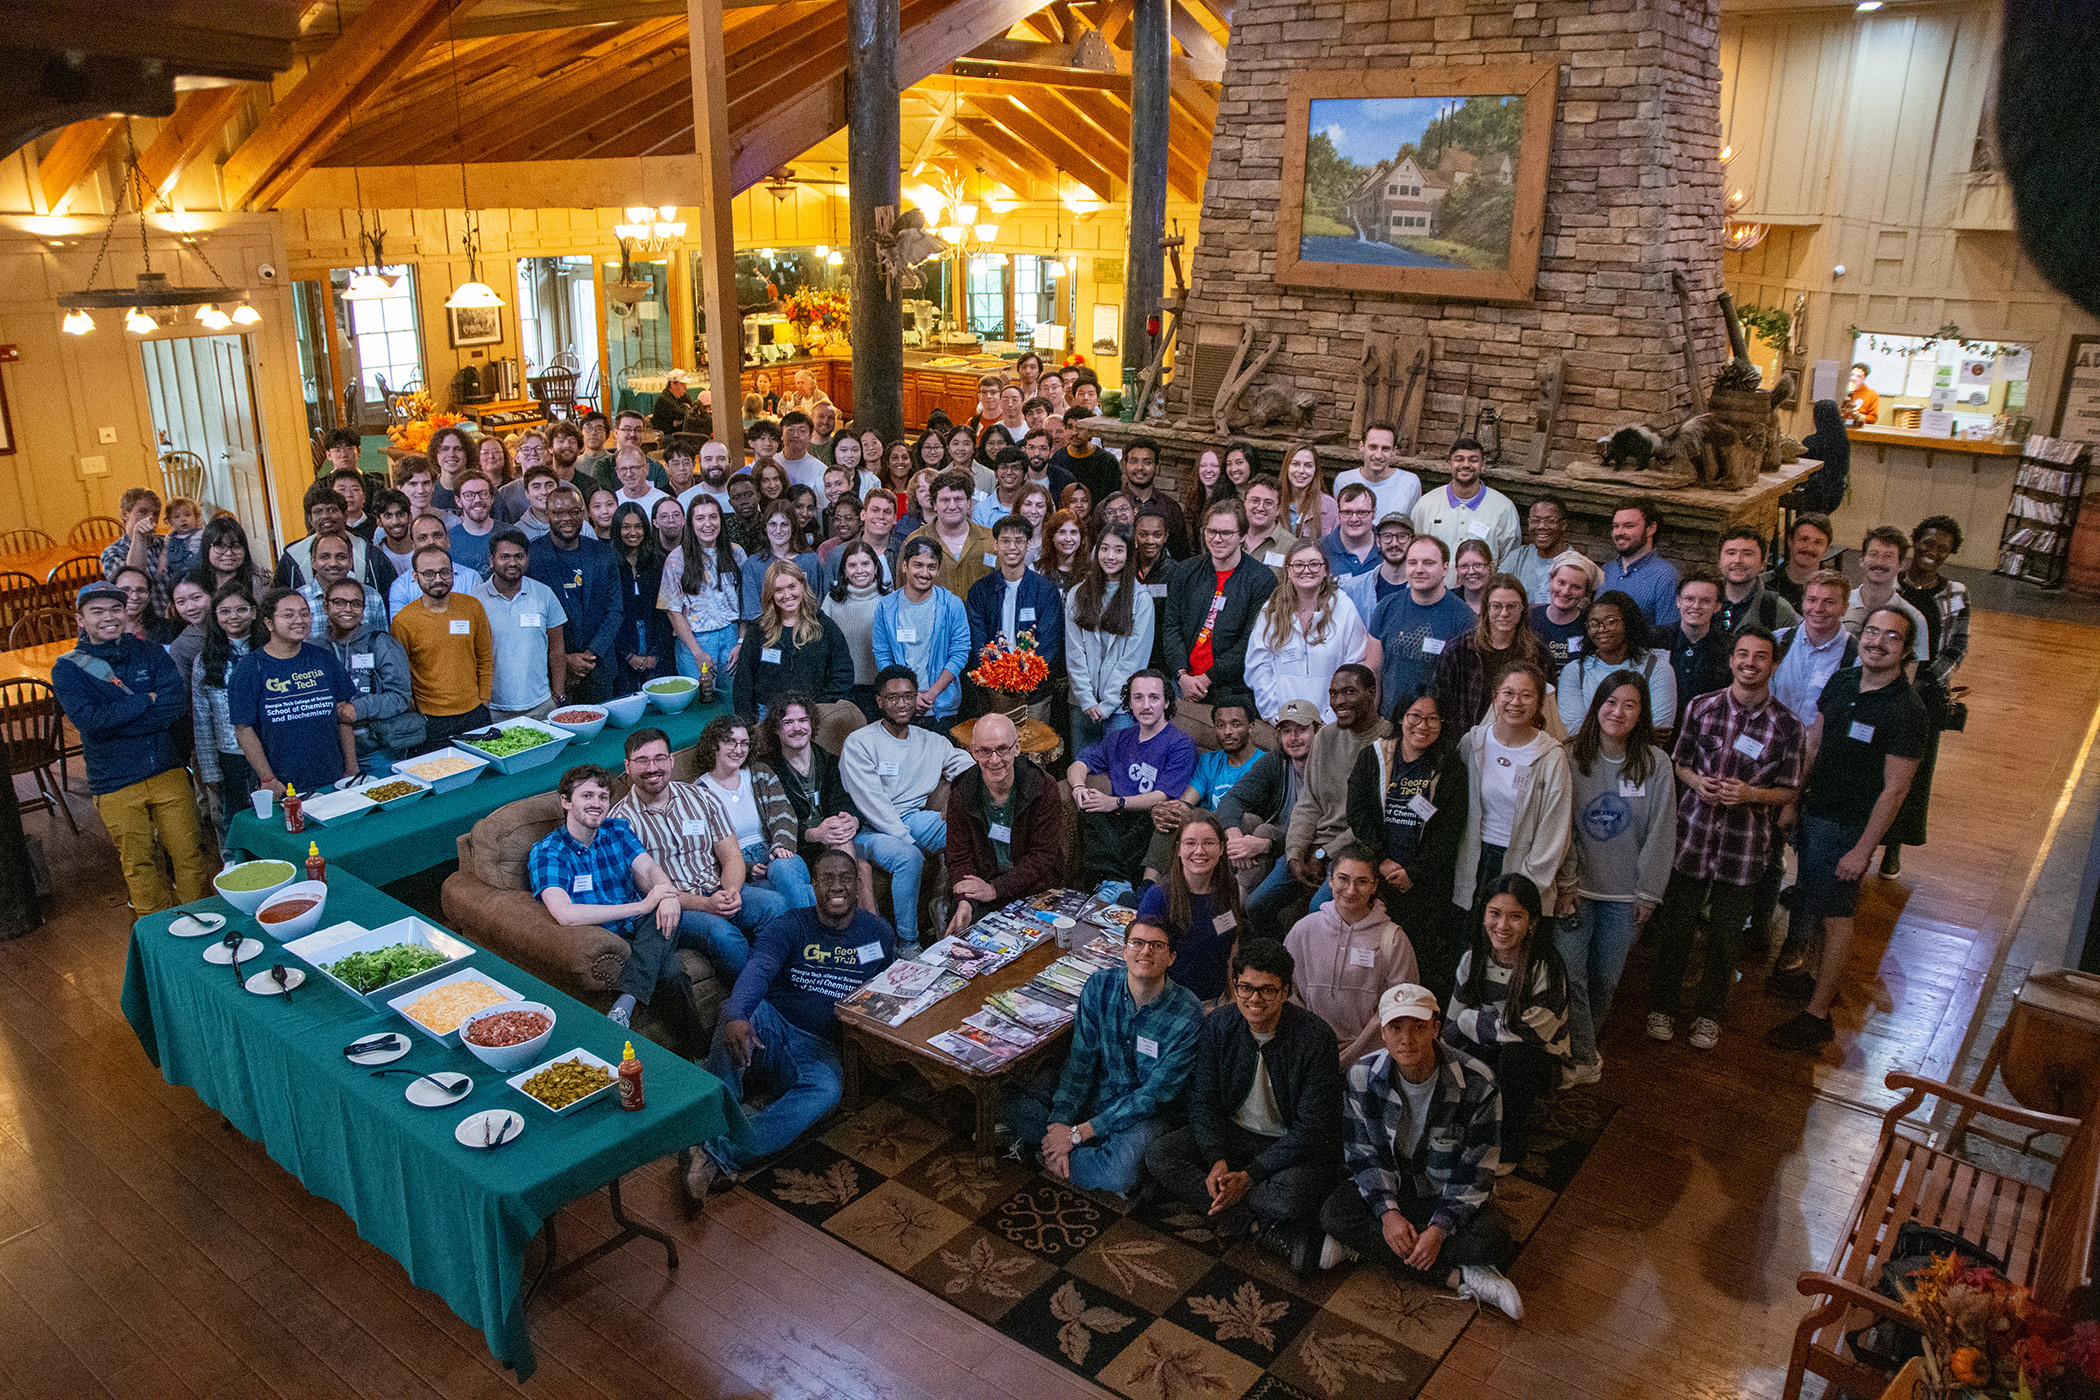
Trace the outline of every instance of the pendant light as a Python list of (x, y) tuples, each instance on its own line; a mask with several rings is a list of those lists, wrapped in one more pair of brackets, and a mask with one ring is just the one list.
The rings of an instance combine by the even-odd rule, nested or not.
[[(367, 259), (365, 266), (354, 271), (345, 290), (339, 295), (343, 301), (357, 302), (395, 298), (406, 294), (406, 277), (395, 281), (384, 276), (383, 227), (375, 210), (371, 226), (367, 227), (365, 207), (362, 200), (360, 167), (353, 163), (353, 188), (359, 226), (358, 242), (360, 251)], [(341, 39), (343, 30), (341, 0), (336, 0), (337, 40)], [(356, 117), (353, 109), (349, 132), (353, 148), (356, 138)], [(238, 307), (232, 319), (242, 320)]]
[(447, 26), (455, 104), (455, 139), (459, 160), (464, 218), (462, 241), (468, 263), (468, 280), (458, 285), (443, 304), (448, 309), (488, 308), (505, 305), (502, 298), (488, 285), (480, 280), (478, 268), (479, 240), (479, 221), (469, 199), (463, 129), (463, 119), (455, 36), (451, 17), (448, 13)]
[(844, 261), (843, 251), (836, 246), (837, 218), (836, 204), (838, 185), (838, 167), (833, 166), (832, 192), (830, 202), (830, 224), (833, 243), (828, 248), (820, 246), (817, 250), (829, 266), (836, 267), (841, 266)]

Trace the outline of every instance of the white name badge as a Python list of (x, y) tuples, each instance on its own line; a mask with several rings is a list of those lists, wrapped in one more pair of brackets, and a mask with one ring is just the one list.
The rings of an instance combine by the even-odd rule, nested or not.
[(1146, 583), (1140, 585), (1147, 596), (1155, 600), (1163, 600), (1167, 595), (1167, 586), (1159, 583)]
[(989, 839), (994, 842), (1011, 844), (1012, 834), (1009, 826), (992, 822), (988, 828)]
[(1017, 616), (1019, 621), (1026, 622), (1031, 622), (1036, 620), (1036, 609), (1032, 608), (1019, 608)]
[(1875, 731), (1874, 726), (1862, 722), (1852, 721), (1849, 727), (1849, 735), (1853, 740), (1861, 742), (1872, 742)]
[(1485, 540), (1489, 539), (1490, 532), (1487, 527), (1477, 522), (1470, 522), (1467, 526), (1467, 534), (1474, 538)]
[(1743, 755), (1752, 760), (1760, 760), (1765, 750), (1765, 744), (1747, 735), (1738, 735), (1731, 745), (1732, 750)]
[(1618, 787), (1619, 795), (1623, 798), (1634, 798), (1639, 796), (1641, 792), (1641, 785), (1630, 779), (1621, 778)]
[(1350, 948), (1348, 957), (1349, 965), (1357, 967), (1370, 968), (1375, 966), (1375, 950), (1367, 948)]
[(1583, 648), (1583, 638), (1579, 636), (1567, 638), (1566, 647), (1568, 652), (1572, 655), (1582, 652)]
[(1280, 566), (1285, 563), (1285, 557), (1281, 552), (1269, 551), (1263, 555), (1263, 564), (1273, 567)]
[(899, 765), (894, 762), (878, 763), (878, 776), (893, 777), (899, 775)]
[(1425, 822), (1432, 818), (1438, 809), (1421, 794), (1415, 794), (1409, 798), (1407, 805), (1409, 811)]
[(681, 820), (681, 834), (690, 837), (699, 836), (705, 833), (705, 822), (700, 819), (687, 818)]
[(898, 641), (906, 643), (916, 643), (918, 639), (916, 628), (897, 628), (895, 635)]
[(762, 663), (779, 664), (782, 660), (782, 651), (778, 648), (762, 648), (760, 655)]
[(543, 613), (538, 612), (520, 613), (519, 622), (522, 627), (529, 628), (538, 628), (544, 625)]
[(987, 553), (982, 556), (983, 564), (987, 567), (997, 567), (997, 562), (996, 555), (992, 553)]
[(1424, 654), (1431, 655), (1441, 655), (1445, 649), (1445, 640), (1430, 637), (1425, 637), (1422, 642), (1421, 649)]
[(1232, 932), (1236, 927), (1236, 917), (1230, 910), (1219, 911), (1214, 917), (1213, 922), (1214, 929), (1219, 932)]
[(591, 892), (594, 888), (593, 875), (586, 873), (576, 875), (571, 881), (571, 890), (575, 893)]
[(881, 960), (882, 950), (879, 942), (872, 942), (858, 947), (857, 954), (859, 962), (864, 965)]
[(1157, 1059), (1159, 1055), (1159, 1046), (1156, 1040), (1147, 1037), (1139, 1036), (1136, 1039), (1136, 1048), (1137, 1054), (1150, 1058)]
[(471, 635), (471, 624), (469, 620), (459, 619), (449, 621), (448, 628), (450, 635)]
[(371, 654), (358, 654), (351, 657), (351, 665), (353, 670), (373, 669), (376, 657)]

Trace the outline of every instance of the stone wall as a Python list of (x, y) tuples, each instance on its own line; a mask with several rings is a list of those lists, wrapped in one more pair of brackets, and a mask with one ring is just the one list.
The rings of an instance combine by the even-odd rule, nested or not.
[[(1555, 352), (1565, 359), (1565, 386), (1550, 459), (1555, 466), (1592, 450), (1592, 440), (1630, 421), (1672, 424), (1689, 411), (1672, 269), (1687, 278), (1702, 369), (1709, 378), (1727, 354), (1713, 299), (1722, 288), (1716, 0), (1239, 0), (1233, 26), (1192, 274), (1189, 343), (1234, 343), (1244, 322), (1256, 322), (1256, 345), (1280, 331), (1286, 344), (1259, 382), (1315, 392), (1322, 403), (1317, 429), (1345, 435), (1353, 409), (1363, 337), (1369, 332), (1429, 335), (1437, 353), (1420, 438), (1421, 451), (1441, 455), (1456, 434), (1469, 364), (1473, 407), (1491, 401), (1504, 419), (1504, 462), (1520, 460), (1530, 434), (1539, 360)], [(1549, 59), (1562, 64), (1536, 298), (1522, 307), (1407, 300), (1381, 293), (1279, 286), (1273, 282), (1288, 80), (1293, 72), (1480, 64)]]

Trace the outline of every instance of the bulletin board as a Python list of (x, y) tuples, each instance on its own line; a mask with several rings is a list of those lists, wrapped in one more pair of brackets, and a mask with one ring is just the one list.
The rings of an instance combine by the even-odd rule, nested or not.
[(2078, 335), (2070, 338), (2064, 377), (2051, 436), (2100, 445), (2100, 336)]

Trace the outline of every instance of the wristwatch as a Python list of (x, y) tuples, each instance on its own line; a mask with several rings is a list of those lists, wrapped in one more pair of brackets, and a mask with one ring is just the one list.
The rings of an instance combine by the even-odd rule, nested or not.
[(1077, 1125), (1071, 1128), (1071, 1146), (1075, 1148), (1083, 1144), (1083, 1140), (1080, 1128)]
[(1126, 806), (1126, 799), (1119, 795), (1116, 800), (1116, 810), (1121, 811), (1125, 810)]

